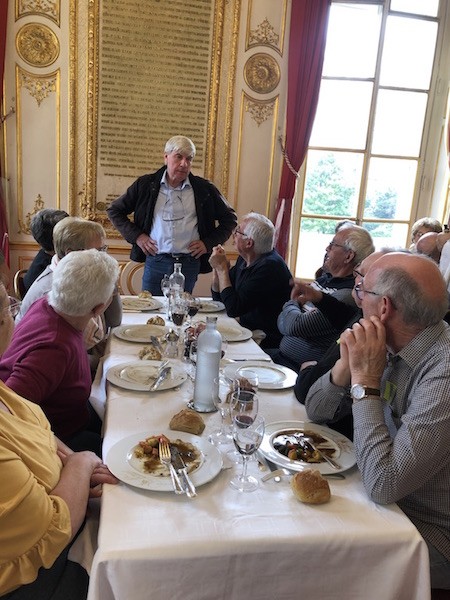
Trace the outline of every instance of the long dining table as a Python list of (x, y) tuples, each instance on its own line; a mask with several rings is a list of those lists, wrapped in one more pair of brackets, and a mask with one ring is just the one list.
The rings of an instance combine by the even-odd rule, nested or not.
[[(331, 501), (322, 505), (307, 505), (298, 501), (291, 490), (289, 477), (261, 482), (256, 492), (242, 493), (232, 488), (228, 482), (239, 467), (225, 458), (223, 467), (211, 481), (197, 487), (197, 496), (193, 499), (169, 491), (149, 490), (122, 482), (116, 485), (105, 485), (102, 498), (97, 548), (90, 573), (89, 600), (263, 600), (308, 598), (312, 600), (391, 600), (426, 600), (430, 597), (429, 564), (426, 544), (414, 526), (396, 505), (380, 506), (368, 499), (356, 465), (344, 472), (345, 480), (330, 479)], [(149, 436), (168, 429), (170, 418), (186, 406), (193, 395), (193, 383), (190, 377), (179, 387), (151, 393), (124, 389), (105, 380), (108, 369), (124, 362), (135, 360), (143, 344), (121, 340), (113, 331), (93, 387), (92, 404), (104, 418), (104, 457), (125, 438), (142, 433)], [(305, 411), (291, 389), (259, 390), (260, 410), (267, 422), (308, 421)], [(228, 343), (225, 358), (238, 361), (265, 360), (269, 358), (253, 340)], [(209, 433), (220, 424), (220, 413), (202, 414), (207, 427), (198, 439), (206, 445)], [(150, 313), (124, 312), (123, 324), (145, 324)], [(259, 479), (265, 474), (256, 460), (249, 463), (249, 471)], [(236, 323), (222, 312), (217, 314), (219, 323)], [(183, 432), (173, 432), (175, 437), (183, 438)], [(232, 447), (222, 446), (222, 452)]]

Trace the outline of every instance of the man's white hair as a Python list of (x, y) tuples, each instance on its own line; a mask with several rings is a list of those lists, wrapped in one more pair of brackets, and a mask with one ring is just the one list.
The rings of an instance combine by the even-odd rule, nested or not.
[(242, 222), (246, 222), (242, 231), (249, 238), (253, 240), (255, 253), (259, 255), (269, 252), (274, 248), (274, 240), (275, 228), (272, 222), (264, 215), (254, 212), (250, 212), (242, 217)]
[(166, 142), (164, 152), (166, 154), (170, 154), (173, 152), (179, 152), (181, 155), (194, 157), (196, 153), (196, 149), (194, 144), (191, 139), (185, 136), (180, 135), (176, 135), (171, 138)]

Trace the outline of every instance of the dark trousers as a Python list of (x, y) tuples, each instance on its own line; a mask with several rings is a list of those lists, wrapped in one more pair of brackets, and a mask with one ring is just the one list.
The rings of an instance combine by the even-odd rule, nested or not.
[(170, 276), (173, 272), (175, 263), (178, 262), (182, 264), (181, 270), (185, 278), (185, 291), (192, 293), (194, 287), (200, 270), (200, 260), (187, 255), (177, 258), (167, 254), (159, 254), (155, 256), (147, 256), (144, 271), (142, 282), (142, 289), (150, 291), (154, 295), (163, 296), (160, 285), (161, 281), (166, 274)]

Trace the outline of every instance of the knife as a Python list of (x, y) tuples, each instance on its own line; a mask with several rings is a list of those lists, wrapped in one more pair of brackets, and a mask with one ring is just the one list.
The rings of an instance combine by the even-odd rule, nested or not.
[(168, 367), (163, 368), (155, 381), (150, 388), (150, 391), (154, 391), (158, 389), (164, 380), (167, 378), (171, 371), (171, 366), (166, 366)]
[[(267, 460), (264, 455), (260, 452), (258, 452), (258, 458), (259, 462), (267, 468), (269, 468), (271, 472), (273, 472), (279, 469), (279, 467), (273, 463)], [(276, 475), (274, 476), (273, 477), (275, 482), (279, 482), (281, 481), (281, 477), (280, 475)]]
[(172, 462), (178, 475), (182, 475), (186, 485), (185, 488), (186, 495), (191, 499), (197, 495), (195, 487), (190, 478), (187, 471), (187, 468), (181, 455), (177, 447), (171, 444), (170, 448), (171, 450)]
[(341, 465), (339, 464), (325, 453), (320, 451), (315, 444), (310, 441), (311, 440), (303, 438), (299, 439), (300, 444), (305, 448), (311, 449), (315, 452), (317, 452), (319, 456), (331, 466), (335, 469), (342, 469)]

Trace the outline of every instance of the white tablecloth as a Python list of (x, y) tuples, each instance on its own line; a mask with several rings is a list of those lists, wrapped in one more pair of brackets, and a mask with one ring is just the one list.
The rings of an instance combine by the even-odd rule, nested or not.
[[(170, 493), (144, 491), (121, 483), (116, 486), (105, 486), (102, 501), (98, 549), (92, 565), (89, 600), (251, 600), (309, 598), (319, 600), (390, 600), (426, 600), (430, 597), (428, 556), (426, 544), (411, 523), (395, 505), (379, 506), (368, 500), (356, 467), (346, 473), (345, 481), (329, 480), (333, 499), (323, 506), (308, 506), (297, 501), (290, 490), (288, 478), (279, 483), (269, 480), (252, 493), (239, 493), (228, 484), (234, 468), (222, 471), (214, 480), (198, 489), (198, 496), (193, 500)], [(169, 390), (153, 394), (127, 391), (107, 383), (104, 455), (116, 442), (134, 433), (146, 431), (150, 435), (167, 428), (171, 416), (183, 408), (192, 396), (193, 384), (189, 379), (177, 390)], [(305, 420), (304, 407), (297, 402), (292, 390), (284, 391), (260, 391), (260, 410), (267, 422), (292, 419)], [(110, 366), (136, 356), (141, 345), (122, 341), (112, 335), (108, 353), (93, 389), (93, 395), (99, 408), (104, 400), (104, 375)], [(232, 344), (235, 355), (256, 355), (263, 352), (253, 341)], [(206, 428), (202, 438), (219, 425), (220, 417), (215, 413), (204, 416)], [(145, 322), (149, 315), (126, 314), (126, 322)], [(261, 476), (254, 461), (249, 467), (256, 475)]]

